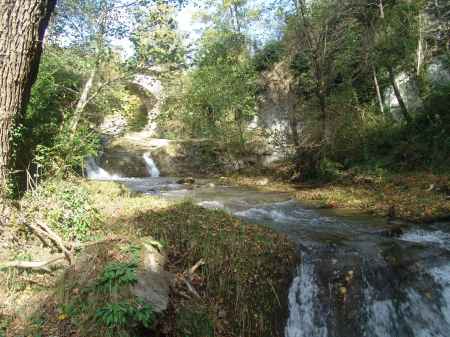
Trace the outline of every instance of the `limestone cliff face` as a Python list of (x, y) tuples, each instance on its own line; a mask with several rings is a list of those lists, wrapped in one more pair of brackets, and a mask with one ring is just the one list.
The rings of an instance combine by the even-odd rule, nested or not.
[[(420, 96), (420, 91), (416, 80), (410, 75), (403, 72), (396, 76), (396, 81), (405, 104), (410, 111), (420, 111), (423, 107), (423, 102)], [(440, 86), (449, 85), (450, 81), (450, 73), (445, 65), (443, 60), (437, 57), (432, 60), (432, 61), (427, 67), (425, 73), (425, 80), (433, 86)], [(388, 87), (385, 91), (384, 96), (385, 103), (388, 109), (396, 120), (402, 119), (399, 104), (392, 88)]]
[(271, 131), (278, 132), (287, 132), (289, 125), (289, 117), (295, 108), (297, 98), (295, 94), (295, 80), (288, 68), (288, 64), (284, 61), (276, 64), (269, 70), (262, 73), (259, 82), (262, 91), (258, 101), (258, 108), (259, 126)]

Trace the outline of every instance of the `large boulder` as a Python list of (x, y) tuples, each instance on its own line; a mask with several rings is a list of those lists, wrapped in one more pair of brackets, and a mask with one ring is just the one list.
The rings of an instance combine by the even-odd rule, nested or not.
[(132, 287), (132, 293), (151, 306), (155, 312), (161, 312), (167, 309), (169, 300), (170, 286), (174, 279), (174, 275), (164, 270), (164, 267), (166, 263), (166, 257), (162, 251), (158, 242), (154, 241), (150, 236), (141, 240), (142, 242), (142, 246), (141, 257), (142, 267), (138, 274), (138, 282)]

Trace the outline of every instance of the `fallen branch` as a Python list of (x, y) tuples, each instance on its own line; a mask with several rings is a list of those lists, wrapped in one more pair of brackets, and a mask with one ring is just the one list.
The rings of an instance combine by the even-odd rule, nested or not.
[(83, 243), (75, 243), (72, 245), (72, 249), (79, 250), (89, 247), (105, 243), (109, 242), (118, 241), (122, 241), (123, 239), (124, 238), (116, 237), (107, 237), (109, 238), (101, 239), (96, 241), (92, 241)]
[(36, 270), (40, 271), (51, 272), (51, 270), (48, 266), (60, 260), (64, 259), (63, 255), (58, 257), (47, 261), (18, 261), (0, 262), (0, 270), (9, 268), (28, 269)]
[(192, 276), (199, 267), (205, 264), (205, 263), (204, 259), (200, 259), (195, 265), (191, 267), (189, 271), (189, 275)]
[(196, 297), (199, 299), (201, 299), (201, 297), (195, 289), (190, 283), (190, 282), (183, 277), (182, 279), (190, 293), (191, 293)]
[(31, 223), (26, 223), (27, 226), (35, 232), (41, 235), (50, 239), (64, 254), (70, 265), (71, 263), (72, 265), (72, 257), (70, 252), (61, 238), (54, 232), (45, 224), (39, 221), (38, 220), (38, 225), (30, 224)]

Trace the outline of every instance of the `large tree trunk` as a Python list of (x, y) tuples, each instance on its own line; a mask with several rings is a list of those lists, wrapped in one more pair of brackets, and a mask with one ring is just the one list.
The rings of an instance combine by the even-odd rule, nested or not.
[(9, 163), (10, 159), (10, 136), (14, 121), (25, 111), (29, 98), (32, 86), (36, 78), (43, 46), (43, 40), (50, 16), (56, 4), (56, 0), (0, 0), (0, 204), (6, 190)]
[(395, 75), (392, 68), (389, 68), (388, 70), (391, 83), (394, 90), (395, 95), (399, 104), (401, 112), (402, 112), (404, 118), (408, 124), (411, 123), (412, 119), (409, 113), (402, 97), (401, 94), (400, 90), (395, 79)]

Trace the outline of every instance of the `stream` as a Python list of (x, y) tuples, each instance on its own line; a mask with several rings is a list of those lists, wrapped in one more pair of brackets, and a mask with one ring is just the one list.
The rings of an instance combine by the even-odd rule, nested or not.
[(157, 177), (151, 160), (149, 171), (153, 170), (155, 177), (143, 178), (122, 178), (105, 176), (106, 172), (101, 171), (101, 175), (93, 178), (118, 181), (134, 191), (149, 194), (156, 194), (169, 199), (188, 199), (205, 208), (223, 209), (249, 222), (266, 225), (287, 235), (298, 244), (301, 257), (301, 262), (297, 269), (289, 291), (289, 315), (285, 327), (285, 337), (450, 337), (450, 224), (437, 223), (423, 227), (408, 225), (408, 229), (394, 235), (390, 231), (393, 225), (387, 223), (386, 219), (378, 218), (347, 211), (309, 209), (285, 193), (261, 192), (247, 188), (214, 185), (212, 181), (198, 181), (192, 189), (176, 183), (177, 178)]

